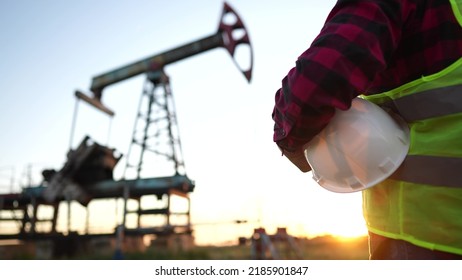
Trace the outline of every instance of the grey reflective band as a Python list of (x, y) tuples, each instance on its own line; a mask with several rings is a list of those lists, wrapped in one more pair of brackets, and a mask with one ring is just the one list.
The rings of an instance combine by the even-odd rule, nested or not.
[(456, 85), (454, 86), (444, 87), (421, 92), (398, 98), (392, 101), (380, 104), (380, 106), (391, 108), (399, 114), (405, 121), (410, 122), (453, 114), (462, 112), (462, 85)]
[(397, 171), (390, 176), (390, 179), (405, 181), (418, 184), (422, 184), (445, 187), (462, 188), (462, 158), (429, 156), (427, 155), (408, 155)]

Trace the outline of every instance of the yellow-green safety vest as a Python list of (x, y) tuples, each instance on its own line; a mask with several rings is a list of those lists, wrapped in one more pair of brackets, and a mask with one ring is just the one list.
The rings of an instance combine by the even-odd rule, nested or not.
[[(384, 93), (363, 97), (368, 100), (383, 107), (390, 108), (397, 113), (408, 123), (410, 130), (410, 148), (404, 162), (390, 178), (371, 188), (363, 191), (363, 211), (367, 226), (369, 231), (386, 237), (407, 241), (418, 246), (462, 255), (462, 58), (440, 72), (416, 80)], [(454, 14), (462, 28), (462, 0), (450, 0)]]

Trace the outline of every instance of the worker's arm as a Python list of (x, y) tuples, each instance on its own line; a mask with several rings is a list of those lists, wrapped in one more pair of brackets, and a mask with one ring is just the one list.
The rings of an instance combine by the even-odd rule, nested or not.
[(282, 81), (282, 87), (276, 92), (275, 105), (272, 116), (275, 123), (273, 139), (286, 157), (302, 171), (307, 172), (310, 168), (304, 157), (303, 146), (325, 127), (333, 116), (336, 108), (346, 111), (351, 105), (351, 100), (360, 94), (368, 91), (376, 75), (387, 67), (388, 60), (395, 50), (401, 35), (402, 19), (408, 1), (391, 0), (383, 1), (351, 1), (339, 0), (329, 15), (323, 28), (312, 44), (310, 48), (300, 55), (295, 66)]

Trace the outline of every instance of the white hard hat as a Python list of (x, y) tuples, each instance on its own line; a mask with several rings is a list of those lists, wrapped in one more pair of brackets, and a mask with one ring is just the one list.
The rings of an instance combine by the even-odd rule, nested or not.
[(350, 109), (345, 111), (337, 110), (331, 122), (311, 141), (306, 145), (305, 154), (308, 162), (312, 168), (313, 179), (321, 186), (330, 191), (341, 193), (360, 191), (373, 186), (388, 178), (402, 163), (409, 149), (409, 128), (403, 120), (393, 117), (378, 106), (361, 98), (355, 98)]

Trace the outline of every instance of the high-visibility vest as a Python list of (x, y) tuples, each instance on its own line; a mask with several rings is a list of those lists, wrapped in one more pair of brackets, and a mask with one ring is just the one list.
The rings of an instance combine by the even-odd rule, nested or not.
[[(440, 72), (416, 80), (384, 93), (363, 97), (385, 108), (390, 108), (397, 113), (408, 123), (410, 130), (410, 146), (408, 154), (400, 167), (390, 178), (375, 186), (363, 191), (363, 211), (367, 226), (369, 231), (390, 238), (404, 240), (421, 247), (458, 254), (462, 254), (462, 58)], [(462, 0), (450, 0), (454, 14), (462, 28)]]

